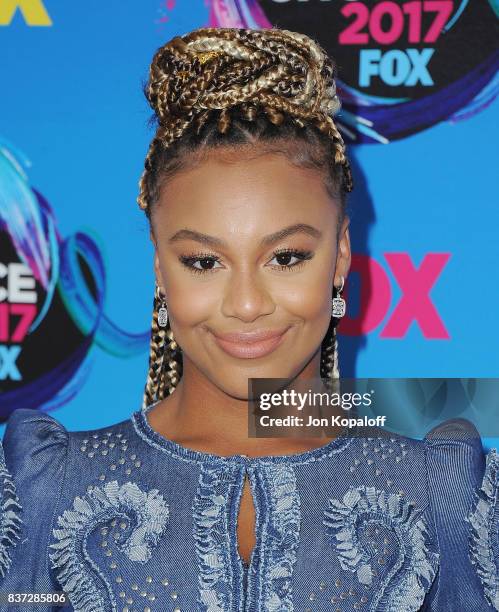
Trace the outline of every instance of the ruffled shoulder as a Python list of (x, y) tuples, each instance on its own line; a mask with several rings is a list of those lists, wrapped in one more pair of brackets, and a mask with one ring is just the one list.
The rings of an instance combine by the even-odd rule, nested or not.
[(19, 501), (12, 475), (6, 465), (3, 447), (0, 441), (0, 483), (1, 491), (0, 524), (0, 576), (3, 578), (9, 570), (12, 563), (11, 553), (20, 537), (22, 521), (21, 516), (22, 507)]
[(2, 502), (0, 522), (0, 576), (4, 577), (10, 569), (15, 550), (20, 546), (24, 549), (18, 554), (24, 558), (30, 552), (36, 552), (44, 537), (41, 532), (42, 524), (48, 515), (43, 511), (52, 509), (57, 500), (64, 475), (64, 470), (69, 434), (62, 424), (48, 414), (32, 409), (16, 409), (7, 421), (3, 438), (0, 444), (0, 483), (2, 487)]
[(499, 533), (499, 455), (494, 447), (486, 456), (486, 466), (484, 476), (480, 488), (476, 491), (473, 507), (467, 519), (471, 527), (469, 542), (469, 548), (470, 556), (483, 588), (484, 594), (488, 602), (495, 610), (499, 610), (499, 551), (497, 545)]

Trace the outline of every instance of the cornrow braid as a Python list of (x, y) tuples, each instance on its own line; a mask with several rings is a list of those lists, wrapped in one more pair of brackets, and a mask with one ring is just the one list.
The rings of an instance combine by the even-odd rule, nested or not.
[[(182, 362), (179, 358), (179, 348), (174, 338), (170, 327), (164, 328), (160, 327), (158, 323), (159, 300), (155, 294), (153, 306), (148, 374), (144, 392), (143, 405), (145, 407), (158, 399), (162, 399), (173, 392), (182, 374)], [(168, 369), (164, 368), (167, 364)]]
[[(254, 30), (229, 28), (201, 28), (183, 36), (177, 36), (157, 50), (152, 60), (144, 93), (154, 112), (157, 128), (148, 150), (139, 184), (138, 204), (150, 220), (159, 195), (161, 185), (180, 168), (200, 161), (214, 147), (247, 145), (264, 150), (284, 152), (294, 164), (317, 169), (323, 174), (327, 190), (341, 203), (340, 222), (344, 213), (346, 194), (353, 190), (353, 181), (343, 139), (333, 120), (341, 106), (336, 91), (336, 64), (315, 41), (303, 34), (277, 29)], [(170, 327), (160, 328), (157, 323), (158, 302), (155, 297), (151, 331), (149, 367), (143, 402), (147, 405), (172, 393), (182, 374), (182, 351), (175, 341)], [(336, 321), (334, 317), (321, 347), (321, 377), (332, 382), (339, 377)]]

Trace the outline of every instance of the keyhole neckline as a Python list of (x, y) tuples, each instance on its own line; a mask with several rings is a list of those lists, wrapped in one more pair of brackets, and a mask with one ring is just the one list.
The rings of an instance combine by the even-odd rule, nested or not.
[(153, 429), (148, 420), (147, 413), (162, 400), (158, 400), (134, 412), (131, 417), (132, 424), (137, 434), (146, 442), (157, 449), (167, 453), (171, 456), (181, 460), (200, 464), (215, 463), (227, 465), (242, 464), (248, 465), (269, 464), (302, 464), (323, 459), (343, 451), (349, 446), (353, 438), (350, 432), (349, 436), (346, 428), (334, 439), (321, 446), (300, 453), (281, 455), (270, 455), (255, 457), (251, 457), (241, 454), (226, 456), (191, 449), (171, 440)]

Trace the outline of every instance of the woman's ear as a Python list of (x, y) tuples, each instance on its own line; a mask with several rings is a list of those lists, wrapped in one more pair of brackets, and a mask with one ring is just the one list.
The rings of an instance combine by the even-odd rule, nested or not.
[(348, 226), (350, 222), (349, 216), (345, 215), (339, 233), (335, 275), (334, 284), (337, 286), (341, 284), (341, 277), (342, 275), (346, 281), (351, 263), (351, 246)]
[(156, 281), (156, 285), (160, 288), (161, 293), (165, 294), (164, 284), (161, 272), (159, 260), (159, 255), (157, 243), (152, 228), (150, 230), (150, 238), (153, 244), (154, 252), (153, 263), (153, 267)]
[(163, 281), (159, 261), (159, 257), (158, 250), (155, 246), (154, 254), (154, 258), (153, 267), (157, 285), (160, 289), (161, 293), (165, 294), (165, 290)]

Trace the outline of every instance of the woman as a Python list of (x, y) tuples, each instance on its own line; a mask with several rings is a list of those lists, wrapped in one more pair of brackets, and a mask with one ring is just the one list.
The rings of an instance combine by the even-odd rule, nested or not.
[(351, 260), (346, 197), (353, 183), (344, 145), (333, 118), (340, 106), (335, 90), (336, 65), (313, 40), (303, 35), (282, 30), (200, 29), (162, 46), (153, 57), (146, 94), (159, 122), (146, 158), (138, 202), (150, 221), (156, 282), (149, 369), (143, 404), (128, 420), (96, 430), (69, 432), (51, 415), (21, 408), (11, 415), (4, 435), (4, 535), (2, 551), (2, 592), (65, 591), (75, 611), (315, 611), (378, 610), (397, 612), (499, 609), (488, 525), (493, 508), (496, 456), (491, 454), (484, 477), (484, 457), (477, 431), (465, 420), (450, 421), (428, 433), (423, 442), (397, 436), (311, 438), (248, 438), (248, 378), (337, 379), (339, 375), (335, 327), (342, 313), (341, 293)]

